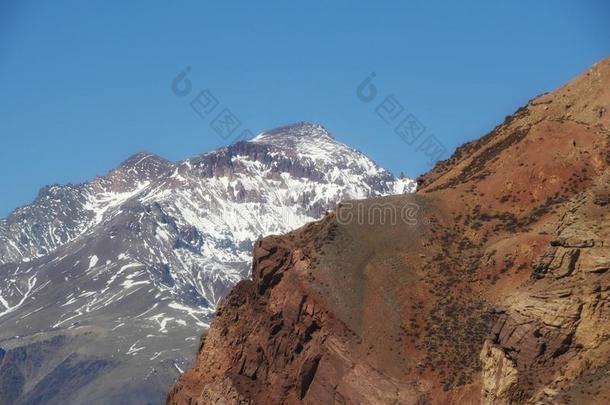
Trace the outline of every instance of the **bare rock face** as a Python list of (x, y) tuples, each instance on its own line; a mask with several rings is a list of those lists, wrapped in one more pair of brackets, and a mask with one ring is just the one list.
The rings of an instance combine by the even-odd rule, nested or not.
[(482, 365), (481, 377), (482, 381), (481, 403), (487, 405), (498, 405), (509, 404), (512, 393), (517, 388), (518, 380), (518, 372), (514, 363), (506, 354), (503, 350), (489, 341), (486, 341), (481, 352), (480, 358)]
[[(324, 244), (346, 237), (339, 234), (336, 222), (332, 216), (317, 223), (311, 224), (285, 237), (270, 237), (258, 242), (254, 249), (253, 280), (241, 282), (220, 305), (216, 318), (206, 337), (196, 363), (219, 372), (200, 374), (204, 369), (197, 366), (186, 373), (180, 383), (173, 388), (169, 402), (177, 404), (188, 403), (261, 403), (265, 401), (295, 403), (326, 403), (335, 397), (351, 398), (356, 403), (375, 403), (390, 401), (410, 401), (416, 398), (415, 391), (399, 381), (390, 379), (382, 372), (353, 354), (353, 346), (362, 344), (361, 339), (340, 319), (328, 311), (329, 305), (321, 292), (311, 288), (310, 281), (321, 287), (328, 286), (325, 282), (316, 283), (312, 270), (317, 264), (316, 253), (324, 252)], [(331, 335), (330, 331), (341, 331), (340, 336)], [(224, 349), (207, 351), (208, 347)], [(325, 243), (318, 240), (321, 235)]]
[(453, 156), (419, 179), (418, 194), (345, 202), (321, 220), (283, 236), (266, 238), (255, 245), (251, 280), (240, 282), (221, 304), (194, 364), (170, 391), (167, 404), (450, 404), (610, 404), (610, 213), (607, 205), (610, 181), (610, 62), (608, 58), (555, 92), (534, 99), (483, 138), (460, 147)]

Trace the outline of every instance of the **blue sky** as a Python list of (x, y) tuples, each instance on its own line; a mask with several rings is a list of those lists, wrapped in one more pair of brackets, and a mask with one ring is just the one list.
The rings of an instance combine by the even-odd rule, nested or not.
[[(297, 2), (209, 1), (94, 1), (0, 2), (0, 133), (2, 144), (0, 151), (0, 216), (33, 199), (42, 185), (82, 181), (103, 174), (136, 151), (147, 150), (173, 160), (183, 159), (228, 143), (210, 128), (211, 117), (200, 118), (189, 106), (190, 98), (207, 88), (219, 102), (219, 108), (227, 108), (253, 133), (295, 121), (313, 121), (325, 125), (338, 139), (362, 151), (393, 172), (416, 176), (432, 167), (427, 156), (394, 133), (394, 121), (387, 125), (374, 110), (389, 95), (426, 128), (423, 136), (434, 136), (446, 149), (445, 158), (463, 142), (483, 135), (529, 99), (562, 84), (610, 53), (610, 3), (606, 1), (540, 1), (486, 2), (386, 1), (382, 2), (318, 1)], [(180, 98), (170, 90), (173, 78), (189, 65), (192, 94)], [(356, 88), (372, 71), (376, 74), (373, 83), (378, 92), (377, 99), (365, 104), (356, 95)]]

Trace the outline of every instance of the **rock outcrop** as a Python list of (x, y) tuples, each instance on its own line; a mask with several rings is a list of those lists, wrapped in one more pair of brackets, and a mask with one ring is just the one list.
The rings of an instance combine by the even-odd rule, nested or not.
[(251, 280), (242, 281), (222, 302), (200, 349), (195, 366), (186, 372), (169, 393), (168, 404), (429, 404), (463, 403), (482, 404), (597, 404), (610, 402), (610, 216), (608, 209), (610, 184), (610, 59), (606, 59), (557, 91), (533, 99), (486, 136), (458, 148), (454, 155), (420, 178), (418, 194), (342, 203), (322, 220), (280, 237), (266, 237), (255, 246)]

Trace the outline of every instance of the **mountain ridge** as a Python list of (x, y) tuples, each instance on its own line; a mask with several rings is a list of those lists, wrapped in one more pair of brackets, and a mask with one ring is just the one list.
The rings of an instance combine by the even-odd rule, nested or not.
[[(0, 226), (6, 226), (7, 220), (19, 216), (21, 212), (27, 210), (45, 197), (50, 198), (54, 197), (53, 193), (64, 192), (71, 193), (91, 183), (96, 189), (104, 188), (104, 183), (111, 183), (111, 192), (124, 192), (128, 190), (135, 192), (134, 184), (129, 185), (124, 184), (130, 180), (128, 174), (123, 173), (124, 170), (138, 170), (137, 165), (146, 161), (146, 165), (140, 167), (141, 172), (146, 175), (143, 181), (157, 179), (169, 170), (179, 168), (184, 165), (200, 162), (207, 156), (214, 156), (227, 151), (233, 157), (233, 151), (239, 147), (233, 144), (209, 152), (205, 152), (190, 158), (173, 162), (158, 155), (147, 151), (141, 151), (134, 153), (104, 175), (95, 176), (92, 180), (79, 183), (55, 184), (44, 186), (40, 189), (37, 197), (32, 203), (16, 208), (6, 218), (0, 219)], [(301, 138), (327, 137), (338, 145), (342, 145), (363, 157), (362, 153), (354, 150), (337, 141), (320, 125), (307, 122), (299, 122), (263, 132), (257, 136), (259, 140), (251, 140), (260, 144), (271, 146), (272, 140), (266, 142), (263, 138), (267, 135), (273, 137), (288, 138), (293, 137), (292, 132), (287, 135), (283, 131), (297, 131)], [(6, 258), (0, 253), (0, 264), (18, 260), (18, 256)], [(402, 188), (396, 192), (403, 192), (412, 190), (411, 182), (407, 180)], [(290, 143), (286, 145), (272, 145), (276, 147), (285, 148), (293, 147), (295, 145)], [(382, 168), (381, 172), (387, 172), (389, 179), (394, 175)], [(7, 235), (0, 235), (0, 239), (6, 243)], [(247, 141), (242, 141), (237, 144), (252, 143)], [(53, 206), (45, 208), (53, 211)], [(373, 166), (379, 166), (373, 162)], [(26, 255), (26, 259), (31, 258)], [(122, 176), (127, 178), (121, 179)]]

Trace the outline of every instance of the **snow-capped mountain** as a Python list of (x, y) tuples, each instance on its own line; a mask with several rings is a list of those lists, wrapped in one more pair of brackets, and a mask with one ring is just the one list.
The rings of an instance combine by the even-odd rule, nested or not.
[[(32, 204), (18, 209), (0, 223), (0, 372), (10, 376), (0, 381), (24, 381), (0, 389), (0, 399), (16, 403), (64, 401), (79, 403), (111, 402), (108, 393), (111, 389), (119, 403), (159, 402), (177, 372), (192, 360), (200, 333), (208, 325), (217, 302), (238, 281), (249, 275), (251, 245), (262, 235), (287, 232), (319, 217), (341, 200), (411, 192), (416, 187), (413, 179), (397, 178), (364, 155), (336, 141), (322, 126), (301, 123), (262, 133), (256, 137), (176, 164), (148, 153), (136, 154), (105, 176), (84, 184), (45, 187)], [(24, 366), (16, 351), (39, 357), (33, 361), (37, 366)]]

